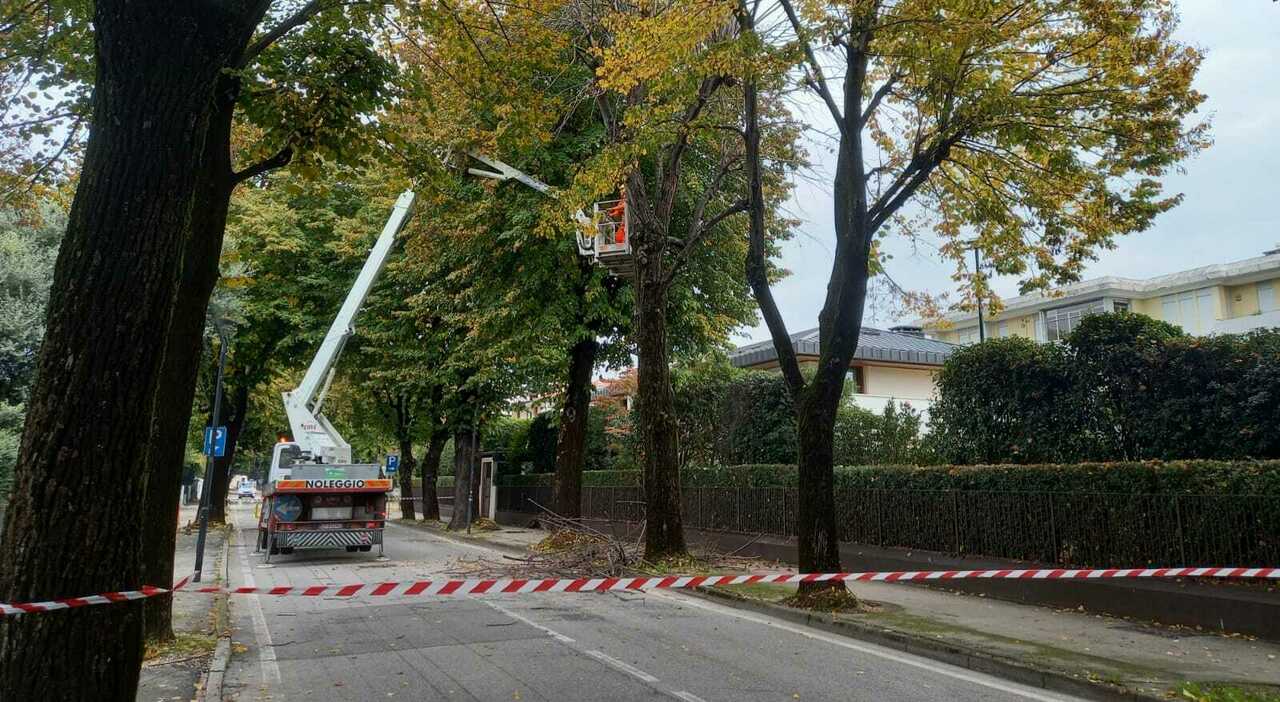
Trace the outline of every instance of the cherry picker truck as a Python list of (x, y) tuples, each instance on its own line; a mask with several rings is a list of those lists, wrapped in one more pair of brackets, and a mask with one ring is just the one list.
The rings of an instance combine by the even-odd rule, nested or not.
[(392, 488), (392, 480), (383, 473), (381, 464), (353, 464), (351, 447), (321, 411), (344, 345), (354, 332), (353, 321), (385, 265), (396, 237), (410, 216), (415, 197), (412, 191), (402, 193), (299, 386), (282, 394), (293, 437), (274, 446), (267, 483), (263, 486), (257, 544), (269, 564), (273, 555), (293, 553), (295, 549), (345, 549), (349, 552), (370, 552), (375, 544), (383, 557), (388, 494)]

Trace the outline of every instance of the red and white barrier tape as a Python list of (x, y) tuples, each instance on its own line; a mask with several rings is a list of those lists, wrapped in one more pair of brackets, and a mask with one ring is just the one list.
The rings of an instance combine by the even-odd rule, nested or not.
[(572, 592), (637, 591), (762, 583), (785, 584), (838, 580), (847, 582), (862, 581), (897, 582), (972, 579), (1020, 579), (1035, 580), (1187, 577), (1280, 579), (1280, 568), (1198, 567), (1139, 569), (1015, 569), (948, 571), (897, 571), (821, 574), (772, 574), (556, 579), (466, 579), (326, 585), (228, 588), (216, 586), (187, 587), (187, 577), (168, 589), (145, 586), (141, 589), (43, 602), (17, 603), (0, 603), (0, 613), (7, 615), (42, 612), (141, 599), (170, 592), (222, 593), (246, 595), (354, 597), (360, 595), (374, 596), (450, 596)]

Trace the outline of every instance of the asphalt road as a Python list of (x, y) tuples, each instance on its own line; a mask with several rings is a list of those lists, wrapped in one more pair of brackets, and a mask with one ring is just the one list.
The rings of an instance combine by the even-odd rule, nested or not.
[[(675, 592), (430, 598), (368, 599), (235, 596), (231, 605), (236, 652), (226, 674), (224, 699), (323, 702), (342, 700), (706, 700), (1066, 700), (1071, 698), (733, 609)], [(398, 581), (438, 577), (456, 559), (501, 558), (489, 549), (446, 539), (418, 529), (394, 525), (388, 531), (387, 562), (377, 562), (374, 554), (315, 551), (280, 557), (267, 569), (254, 551), (253, 515), (248, 507), (232, 509), (239, 532), (232, 546), (230, 569), (232, 585), (284, 585)]]

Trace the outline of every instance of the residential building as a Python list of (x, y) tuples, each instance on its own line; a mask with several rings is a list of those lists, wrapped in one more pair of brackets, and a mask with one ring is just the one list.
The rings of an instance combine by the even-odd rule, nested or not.
[[(1033, 293), (1005, 300), (1002, 312), (984, 318), (985, 338), (1018, 336), (1043, 341), (1061, 340), (1090, 313), (1130, 311), (1175, 324), (1188, 333), (1198, 335), (1237, 333), (1263, 328), (1280, 327), (1280, 247), (1258, 257), (1232, 263), (1210, 265), (1146, 279), (1103, 277), (1070, 284), (1049, 293)], [(976, 313), (953, 313), (926, 328), (928, 337), (957, 344), (975, 343), (980, 339)]]
[[(945, 360), (955, 348), (952, 344), (924, 337), (920, 327), (902, 326), (884, 330), (863, 326), (847, 378), (854, 386), (851, 399), (857, 406), (879, 413), (890, 402), (902, 402), (926, 414), (936, 395), (936, 376)], [(731, 362), (737, 367), (768, 370), (778, 368), (777, 353), (771, 340), (738, 347), (730, 355)], [(791, 335), (791, 343), (801, 367), (817, 365), (819, 357), (819, 330), (815, 328)]]

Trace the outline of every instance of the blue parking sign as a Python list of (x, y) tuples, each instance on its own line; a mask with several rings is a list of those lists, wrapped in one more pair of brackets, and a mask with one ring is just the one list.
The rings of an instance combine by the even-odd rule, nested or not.
[(226, 442), (226, 426), (220, 426), (216, 428), (205, 427), (204, 437), (203, 454), (215, 457), (221, 457), (225, 456)]
[(399, 456), (395, 455), (387, 455), (386, 469), (385, 472), (389, 473), (393, 473), (398, 471)]

